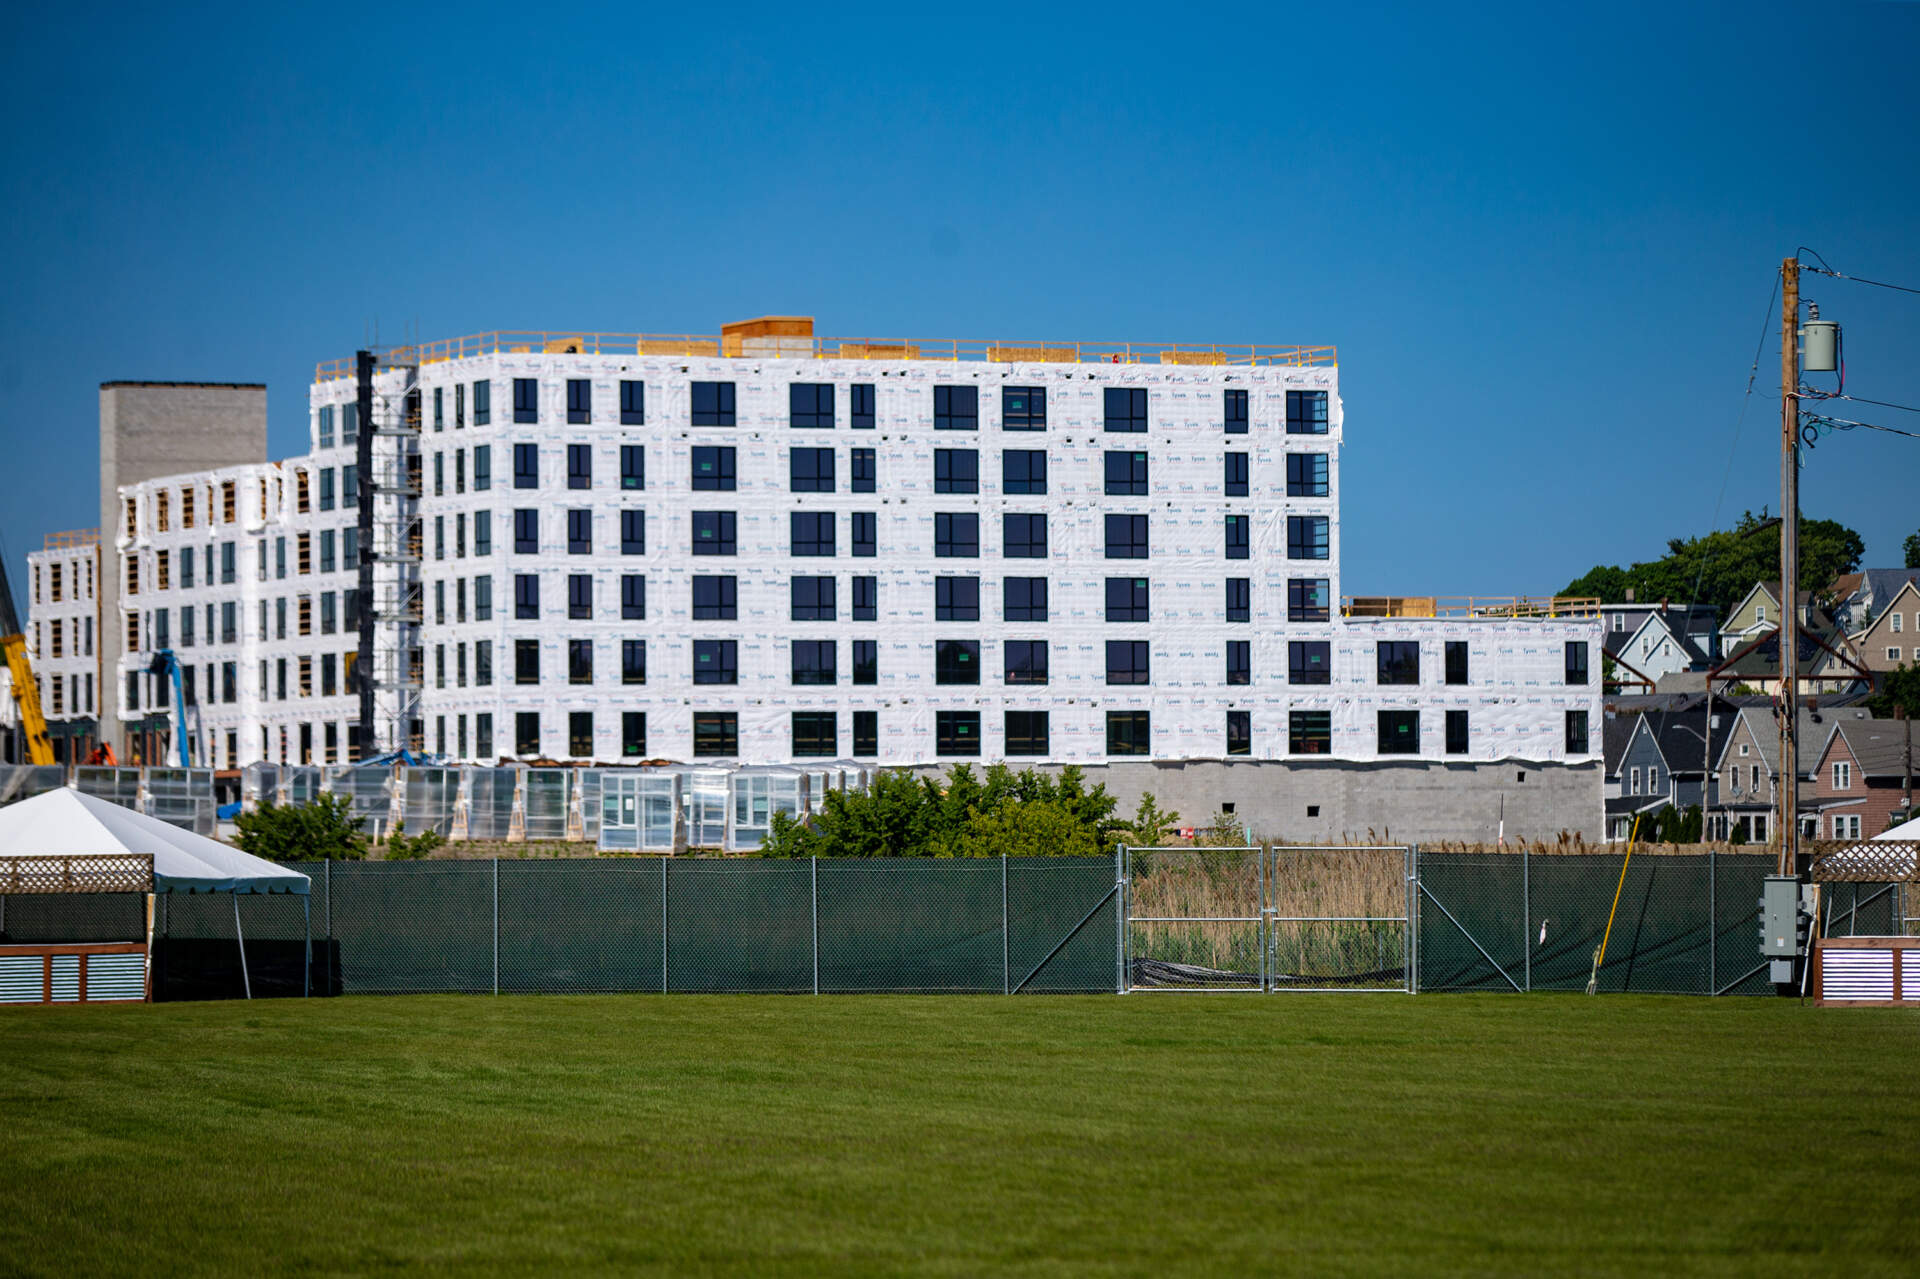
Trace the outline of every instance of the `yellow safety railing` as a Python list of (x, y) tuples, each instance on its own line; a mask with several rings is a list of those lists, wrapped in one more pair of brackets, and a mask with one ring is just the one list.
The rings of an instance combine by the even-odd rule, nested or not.
[(44, 538), (43, 549), (49, 550), (93, 546), (98, 545), (100, 538), (100, 532), (97, 527), (49, 533)]
[(1351, 618), (1437, 618), (1498, 620), (1553, 618), (1589, 618), (1598, 616), (1601, 603), (1599, 597), (1459, 596), (1397, 597), (1393, 596), (1349, 596), (1343, 598), (1342, 615)]

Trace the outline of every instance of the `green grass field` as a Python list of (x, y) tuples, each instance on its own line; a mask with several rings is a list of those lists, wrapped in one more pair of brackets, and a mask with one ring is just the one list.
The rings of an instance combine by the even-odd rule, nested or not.
[(1920, 1017), (1906, 1011), (1823, 1011), (1778, 1000), (1548, 997), (635, 997), (374, 998), (0, 1012), (0, 1272), (29, 1274), (354, 1273), (404, 1269), (513, 1273), (1331, 1274), (1900, 1274), (1920, 1270), (1920, 1107), (1915, 1107)]

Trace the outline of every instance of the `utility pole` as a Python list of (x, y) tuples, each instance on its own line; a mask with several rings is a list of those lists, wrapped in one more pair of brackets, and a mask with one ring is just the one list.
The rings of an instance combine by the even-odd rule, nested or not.
[(1799, 836), (1797, 802), (1799, 767), (1797, 734), (1798, 467), (1797, 448), (1799, 441), (1797, 398), (1799, 369), (1798, 352), (1799, 263), (1797, 257), (1787, 257), (1781, 264), (1782, 307), (1781, 322), (1781, 573), (1780, 670), (1781, 680), (1780, 767), (1775, 779), (1779, 795), (1779, 857), (1776, 874), (1786, 876), (1796, 874)]

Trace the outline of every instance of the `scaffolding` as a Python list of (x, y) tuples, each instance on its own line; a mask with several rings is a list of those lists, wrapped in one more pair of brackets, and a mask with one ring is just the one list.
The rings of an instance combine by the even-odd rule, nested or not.
[(422, 494), (421, 407), (417, 351), (402, 347), (358, 362), (363, 381), (359, 400), (368, 408), (361, 426), (360, 526), (362, 638), (347, 679), (358, 690), (364, 681), (359, 743), (350, 743), (350, 758), (361, 759), (406, 748), (417, 750), (422, 746), (419, 707), (423, 678), (421, 629), (424, 619), (421, 567), (423, 554), (419, 500)]

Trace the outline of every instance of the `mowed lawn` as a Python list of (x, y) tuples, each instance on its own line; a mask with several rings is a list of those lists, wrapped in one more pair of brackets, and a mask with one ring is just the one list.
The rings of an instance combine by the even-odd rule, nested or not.
[(29, 1274), (362, 1273), (406, 1268), (485, 1273), (1335, 1274), (1920, 1273), (1920, 1013), (1821, 1010), (1780, 1000), (1549, 996), (753, 997), (371, 998), (0, 1012), (0, 1272)]

